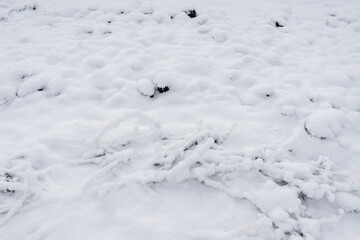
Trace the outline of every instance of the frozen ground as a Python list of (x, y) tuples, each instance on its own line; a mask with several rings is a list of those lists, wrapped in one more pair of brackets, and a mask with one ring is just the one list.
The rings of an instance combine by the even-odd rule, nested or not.
[(287, 1), (283, 0), (223, 1), (208, 0), (188, 1), (70, 1), (40, 0), (36, 2), (0, 0), (0, 239), (5, 240), (58, 240), (67, 239), (86, 240), (111, 239), (242, 240), (360, 240), (360, 0)]

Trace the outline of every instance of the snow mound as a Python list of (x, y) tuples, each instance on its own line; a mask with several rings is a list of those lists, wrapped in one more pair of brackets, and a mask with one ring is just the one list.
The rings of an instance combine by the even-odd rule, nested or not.
[(342, 129), (346, 123), (344, 114), (340, 111), (331, 109), (332, 110), (323, 110), (313, 114), (309, 116), (304, 126), (305, 130), (310, 136), (315, 137), (321, 139), (332, 139), (339, 135)]
[(7, 86), (1, 86), (0, 89), (0, 105), (3, 104), (10, 102), (16, 98), (16, 91), (13, 87)]
[(137, 88), (140, 93), (145, 96), (152, 97), (154, 96), (155, 92), (155, 88), (153, 84), (150, 80), (146, 79), (142, 79), (136, 84), (138, 85)]

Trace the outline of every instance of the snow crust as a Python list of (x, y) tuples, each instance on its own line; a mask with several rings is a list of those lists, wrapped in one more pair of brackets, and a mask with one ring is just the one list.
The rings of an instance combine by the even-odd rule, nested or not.
[(24, 240), (97, 239), (171, 239), (311, 240), (359, 239), (360, 209), (360, 2), (355, 0), (287, 1), (280, 0), (230, 1), (201, 0), (153, 1), (65, 1), (43, 0), (34, 1), (2, 0), (0, 7), (0, 239)]

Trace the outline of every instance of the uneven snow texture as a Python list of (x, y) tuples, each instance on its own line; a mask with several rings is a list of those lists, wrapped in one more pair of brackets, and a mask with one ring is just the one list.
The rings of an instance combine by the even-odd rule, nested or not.
[(116, 239), (184, 239), (298, 240), (332, 239), (353, 240), (360, 236), (360, 70), (360, 2), (355, 0), (286, 1), (282, 0), (233, 1), (229, 0), (167, 1), (58, 1), (50, 0), (28, 1), (1, 0), (0, 8), (0, 238), (5, 240)]

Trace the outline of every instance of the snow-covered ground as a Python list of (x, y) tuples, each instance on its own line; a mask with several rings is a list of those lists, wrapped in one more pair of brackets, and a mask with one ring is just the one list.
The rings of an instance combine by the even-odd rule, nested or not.
[(283, 0), (196, 0), (111, 1), (39, 0), (35, 2), (13, 0), (0, 0), (0, 240), (95, 240), (132, 239), (225, 240), (231, 239), (248, 240), (360, 240), (360, 0), (287, 1)]

